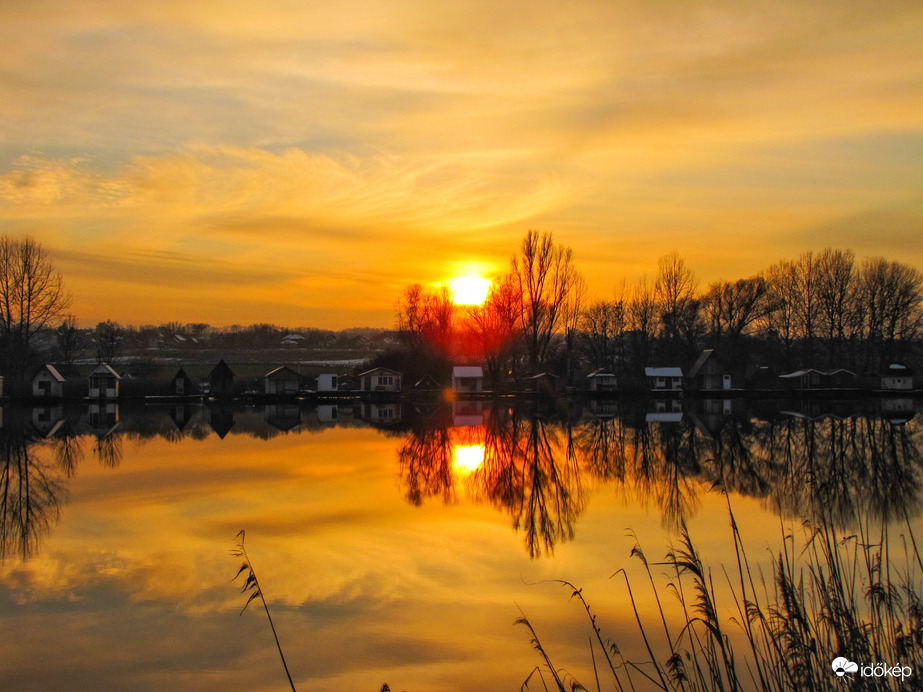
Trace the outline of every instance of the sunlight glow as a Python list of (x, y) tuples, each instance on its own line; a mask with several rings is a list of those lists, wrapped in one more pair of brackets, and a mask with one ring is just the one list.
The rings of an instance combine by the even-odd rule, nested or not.
[(485, 455), (485, 447), (482, 445), (472, 445), (468, 446), (455, 446), (453, 452), (454, 459), (453, 466), (458, 472), (466, 475), (474, 472), (483, 464)]
[(453, 302), (459, 305), (479, 305), (484, 302), (488, 294), (491, 284), (490, 280), (477, 277), (460, 277), (453, 279), (450, 283)]

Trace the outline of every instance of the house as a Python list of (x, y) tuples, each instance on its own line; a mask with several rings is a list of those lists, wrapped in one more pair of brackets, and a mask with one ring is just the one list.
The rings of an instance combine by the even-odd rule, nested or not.
[(608, 392), (617, 391), (617, 382), (616, 375), (601, 368), (589, 373), (586, 377), (588, 391), (595, 392)]
[(358, 376), (360, 380), (362, 392), (401, 392), (402, 388), (402, 374), (396, 371), (383, 367), (379, 367), (363, 372)]
[(335, 374), (324, 373), (317, 376), (317, 385), (316, 392), (337, 392), (339, 387), (338, 376)]
[(732, 376), (728, 369), (715, 353), (713, 349), (704, 349), (686, 376), (688, 388), (698, 391), (715, 391), (730, 390), (732, 386)]
[(233, 408), (229, 405), (219, 405), (217, 406), (211, 406), (206, 409), (206, 417), (210, 426), (219, 437), (219, 438), (224, 439), (234, 426), (236, 421), (235, 421)]
[(682, 369), (678, 367), (645, 367), (645, 375), (649, 388), (655, 391), (677, 391), (682, 390), (683, 378)]
[(322, 423), (336, 423), (338, 420), (338, 407), (335, 405), (326, 404), (324, 405), (319, 405), (316, 410), (317, 420)]
[(121, 378), (112, 367), (107, 364), (101, 364), (91, 372), (88, 378), (88, 396), (91, 398), (117, 398), (119, 393), (119, 382)]
[(847, 389), (856, 387), (859, 383), (856, 374), (848, 370), (841, 369), (822, 371), (811, 368), (796, 371), (778, 376), (779, 382), (783, 388), (791, 390), (826, 389)]
[(65, 379), (54, 366), (45, 363), (36, 373), (32, 378), (31, 383), (33, 396), (41, 398), (61, 398), (63, 394)]
[(298, 393), (300, 388), (300, 375), (290, 368), (286, 366), (281, 366), (264, 375), (264, 392), (268, 395), (293, 395)]
[(454, 366), (452, 376), (452, 391), (459, 393), (470, 393), (483, 391), (483, 369), (479, 366)]
[(235, 374), (222, 358), (209, 375), (209, 390), (211, 395), (224, 396), (232, 394)]
[(104, 438), (110, 436), (119, 425), (119, 408), (118, 404), (111, 402), (89, 403), (87, 414), (87, 422), (93, 433), (99, 438)]
[(47, 439), (54, 437), (65, 424), (64, 419), (63, 408), (60, 404), (56, 406), (33, 407), (32, 412), (32, 424), (38, 433)]
[(170, 382), (170, 393), (177, 396), (187, 396), (193, 394), (194, 390), (194, 385), (192, 380), (185, 371), (181, 366), (179, 370)]
[(484, 424), (484, 417), (486, 410), (490, 407), (490, 403), (482, 400), (461, 400), (452, 403), (453, 427), (478, 426)]
[(191, 406), (187, 404), (178, 404), (171, 407), (168, 414), (179, 432), (183, 431), (190, 421), (194, 414)]
[(386, 426), (398, 423), (402, 417), (402, 405), (399, 403), (367, 403), (362, 405), (361, 417), (375, 425)]
[(305, 338), (298, 334), (293, 334), (288, 335), (283, 338), (281, 342), (281, 346), (287, 348), (295, 348), (304, 346)]
[(519, 391), (551, 395), (558, 391), (560, 377), (552, 373), (543, 372), (529, 377), (519, 378), (517, 381), (517, 388)]
[(276, 403), (264, 406), (264, 420), (270, 425), (282, 432), (288, 432), (298, 427), (301, 423), (301, 419), (300, 410), (297, 404), (291, 403)]
[(910, 368), (901, 364), (894, 363), (889, 365), (880, 375), (880, 389), (885, 390), (912, 390), (914, 386), (914, 373)]

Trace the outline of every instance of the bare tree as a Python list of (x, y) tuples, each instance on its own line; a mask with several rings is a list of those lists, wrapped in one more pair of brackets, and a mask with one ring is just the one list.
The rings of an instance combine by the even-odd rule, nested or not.
[(901, 347), (918, 336), (923, 326), (923, 274), (918, 270), (898, 262), (891, 262), (882, 258), (872, 258), (864, 261), (859, 272), (857, 287), (859, 304), (857, 312), (863, 316), (860, 328), (867, 346), (866, 355), (866, 365), (880, 365), (885, 361), (902, 357)]
[(564, 340), (566, 367), (567, 368), (566, 377), (569, 384), (573, 384), (573, 361), (580, 320), (587, 297), (587, 288), (586, 283), (582, 276), (577, 275), (572, 288), (564, 303), (562, 313), (562, 320), (564, 331)]
[(578, 275), (574, 263), (572, 249), (561, 244), (555, 246), (551, 232), (539, 233), (529, 230), (523, 240), (519, 254), (511, 259), (512, 274), (516, 277), (521, 298), (521, 308), (520, 319), (531, 369), (536, 371), (545, 359), (552, 337), (561, 325), (565, 304), (574, 288)]
[(635, 358), (641, 366), (649, 364), (651, 350), (651, 339), (654, 335), (657, 313), (657, 303), (654, 291), (645, 278), (635, 285), (627, 300), (629, 323), (633, 333), (632, 343)]
[(705, 309), (711, 333), (718, 343), (726, 338), (732, 356), (736, 356), (740, 341), (765, 314), (767, 309), (767, 282), (761, 275), (733, 282), (719, 281), (711, 284), (704, 298)]
[(469, 308), (469, 328), (473, 335), (479, 352), (483, 358), (487, 367), (489, 380), (496, 384), (501, 379), (506, 363), (511, 362), (519, 332), (519, 322), (521, 299), (517, 280), (510, 273), (493, 283), (486, 299), (482, 305)]
[(767, 334), (776, 335), (783, 345), (786, 366), (791, 367), (793, 363), (793, 349), (798, 333), (797, 328), (796, 305), (798, 300), (797, 275), (797, 269), (794, 263), (790, 261), (782, 261), (770, 267), (767, 271), (768, 293), (766, 327)]
[(820, 311), (820, 303), (818, 293), (819, 274), (817, 261), (812, 252), (808, 252), (801, 255), (794, 263), (794, 311), (796, 327), (800, 338), (803, 342), (805, 347), (804, 358), (806, 365), (812, 365), (814, 358), (814, 340), (817, 335), (817, 331)]
[(699, 311), (700, 303), (696, 298), (697, 280), (693, 271), (685, 263), (676, 250), (658, 260), (658, 275), (654, 285), (654, 292), (662, 325), (662, 333), (669, 358), (676, 357), (677, 344), (682, 337), (690, 351), (694, 350), (696, 338), (703, 329)]
[(844, 251), (827, 248), (817, 258), (819, 313), (820, 323), (828, 343), (828, 361), (831, 366), (840, 359), (847, 338), (857, 324), (856, 301), (857, 278), (854, 269), (855, 258), (851, 250)]
[(35, 335), (61, 318), (70, 302), (70, 296), (65, 288), (63, 279), (43, 246), (31, 238), (17, 240), (4, 235), (0, 239), (0, 337), (7, 374), (19, 379), (25, 376), (25, 371), (29, 364)]
[(406, 287), (397, 306), (398, 331), (413, 356), (447, 356), (451, 353), (456, 307), (453, 302), (450, 289), (444, 286), (434, 291), (426, 291), (419, 283)]
[(98, 363), (114, 363), (120, 352), (124, 341), (124, 330), (117, 322), (111, 321), (105, 321), (97, 324), (94, 336), (94, 344), (96, 352), (96, 358)]
[(72, 370), (75, 361), (82, 352), (85, 346), (84, 335), (78, 326), (76, 316), (67, 314), (55, 331), (55, 338), (59, 356), (63, 367), (66, 373)]
[(620, 360), (628, 317), (626, 306), (623, 300), (602, 300), (591, 304), (582, 314), (581, 325), (584, 336), (584, 342), (590, 361), (595, 368), (605, 368), (614, 373)]

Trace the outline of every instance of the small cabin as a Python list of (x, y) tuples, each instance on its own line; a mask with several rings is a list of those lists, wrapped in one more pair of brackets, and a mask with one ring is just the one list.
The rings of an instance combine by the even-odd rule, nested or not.
[(117, 398), (119, 394), (119, 382), (121, 378), (111, 366), (107, 364), (101, 364), (91, 372), (88, 378), (88, 396), (91, 398)]
[(44, 364), (36, 373), (32, 378), (31, 383), (33, 396), (39, 398), (60, 398), (63, 396), (65, 379), (53, 365)]
[(780, 375), (779, 382), (783, 388), (791, 390), (832, 389), (850, 389), (858, 386), (858, 380), (856, 374), (846, 369), (839, 369), (827, 371), (822, 371), (811, 368)]
[(285, 366), (281, 366), (264, 375), (264, 392), (268, 395), (293, 395), (298, 393), (300, 388), (300, 375), (289, 367)]
[(317, 375), (317, 392), (337, 392), (339, 387), (338, 375), (327, 373)]
[(906, 366), (901, 364), (891, 364), (880, 374), (880, 389), (884, 390), (895, 391), (912, 390), (914, 386), (914, 375), (913, 370)]
[(379, 367), (359, 374), (359, 376), (362, 392), (393, 392), (398, 393), (402, 391), (402, 374), (387, 368)]
[(729, 370), (715, 353), (713, 349), (704, 349), (693, 365), (687, 376), (689, 388), (698, 391), (716, 391), (731, 390), (733, 383), (733, 379)]
[(645, 376), (650, 389), (656, 391), (677, 391), (682, 390), (683, 382), (683, 376), (682, 369), (678, 367), (645, 367)]
[(560, 378), (552, 373), (544, 372), (532, 376), (519, 378), (517, 380), (517, 390), (524, 393), (530, 393), (544, 395), (553, 395), (557, 393), (560, 387)]
[(233, 389), (235, 374), (222, 358), (217, 365), (211, 371), (209, 377), (209, 391), (211, 395), (224, 396), (233, 394)]
[(483, 391), (483, 369), (479, 366), (454, 366), (452, 376), (452, 390), (457, 393), (471, 393)]
[(593, 392), (612, 392), (617, 391), (617, 380), (616, 375), (601, 368), (590, 373), (586, 377), (588, 391)]
[(181, 366), (179, 370), (170, 382), (170, 394), (178, 396), (188, 396), (194, 393), (194, 384), (192, 380)]

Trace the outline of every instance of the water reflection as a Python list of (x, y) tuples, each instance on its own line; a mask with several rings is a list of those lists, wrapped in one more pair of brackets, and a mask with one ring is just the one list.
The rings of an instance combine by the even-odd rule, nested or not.
[(29, 410), (12, 408), (6, 409), (0, 438), (0, 558), (15, 556), (26, 560), (37, 553), (40, 543), (57, 521), (66, 498), (66, 481), (74, 475), (85, 453), (87, 440), (93, 440), (93, 454), (105, 467), (116, 468), (122, 460), (122, 438), (114, 433), (118, 426), (118, 406), (92, 404), (82, 417), (67, 417), (62, 407), (39, 407)]
[(913, 399), (855, 402), (813, 401), (776, 405), (766, 402), (748, 408), (742, 401), (717, 400), (686, 401), (656, 400), (642, 408), (617, 401), (592, 401), (579, 410), (571, 406), (521, 407), (473, 401), (423, 408), (392, 402), (308, 408), (295, 404), (244, 408), (182, 405), (125, 408), (113, 403), (93, 403), (74, 409), (56, 406), (27, 409), (7, 408), (3, 415), (0, 490), (0, 549), (3, 555), (34, 556), (41, 539), (56, 522), (65, 500), (67, 485), (87, 455), (113, 471), (125, 463), (124, 441), (161, 437), (170, 441), (239, 434), (265, 440), (341, 427), (372, 427), (396, 439), (397, 474), (401, 494), (413, 507), (432, 501), (453, 504), (463, 499), (493, 505), (521, 535), (531, 557), (551, 554), (557, 545), (574, 537), (579, 518), (596, 492), (613, 492), (631, 504), (656, 508), (665, 527), (675, 528), (698, 513), (703, 493), (716, 486), (733, 493), (756, 498), (782, 517), (849, 529), (865, 519), (893, 521), (916, 515), (920, 502), (923, 461)]

